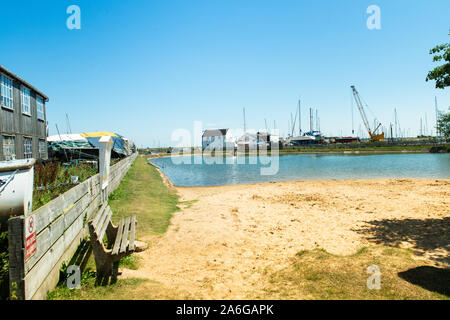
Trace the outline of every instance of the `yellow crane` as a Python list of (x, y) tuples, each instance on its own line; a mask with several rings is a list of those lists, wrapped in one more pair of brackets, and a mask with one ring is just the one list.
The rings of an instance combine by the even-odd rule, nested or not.
[(351, 86), (353, 94), (354, 97), (358, 108), (365, 126), (367, 130), (370, 137), (370, 141), (372, 142), (379, 141), (383, 141), (385, 140), (384, 133), (382, 132), (378, 134), (377, 135), (377, 131), (380, 127), (382, 123), (378, 123), (372, 132), (361, 101), (361, 99), (358, 92), (355, 87), (356, 86)]

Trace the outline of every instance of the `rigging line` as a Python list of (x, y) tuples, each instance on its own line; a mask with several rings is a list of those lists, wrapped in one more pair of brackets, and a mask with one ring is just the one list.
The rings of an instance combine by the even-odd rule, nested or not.
[(367, 108), (374, 119), (377, 120), (377, 118), (371, 109), (365, 101), (361, 96), (360, 94), (360, 98), (364, 104), (366, 108)]

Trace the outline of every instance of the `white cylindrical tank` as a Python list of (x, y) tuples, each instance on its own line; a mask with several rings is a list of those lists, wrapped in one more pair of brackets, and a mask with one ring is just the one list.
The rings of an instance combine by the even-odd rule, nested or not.
[(33, 187), (34, 169), (35, 159), (23, 159), (25, 160), (1, 161), (0, 164), (0, 219), (7, 218), (11, 216), (28, 214), (32, 209)]

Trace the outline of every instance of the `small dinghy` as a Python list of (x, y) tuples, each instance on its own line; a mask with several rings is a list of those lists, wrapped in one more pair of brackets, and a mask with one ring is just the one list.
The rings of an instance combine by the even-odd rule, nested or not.
[(0, 161), (0, 220), (8, 219), (11, 216), (20, 215), (24, 215), (32, 211), (33, 186), (34, 170), (35, 159), (22, 159), (24, 160)]

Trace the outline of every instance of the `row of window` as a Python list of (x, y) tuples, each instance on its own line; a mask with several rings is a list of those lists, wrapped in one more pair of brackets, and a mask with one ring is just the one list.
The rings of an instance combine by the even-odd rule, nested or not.
[[(16, 155), (15, 152), (15, 136), (2, 136), (3, 148), (3, 160), (9, 161), (10, 160), (15, 160)], [(33, 157), (32, 146), (32, 138), (28, 138), (24, 137), (24, 159), (28, 159)], [(46, 154), (46, 141), (39, 138), (39, 157), (44, 158)]]
[[(13, 109), (13, 81), (9, 78), (2, 74), (0, 77), (1, 95), (1, 105), (8, 108)], [(20, 95), (21, 93), (21, 101), (22, 113), (29, 115), (31, 115), (30, 90), (22, 85)], [(36, 98), (37, 114), (38, 119), (44, 120), (44, 102), (41, 97), (37, 96)]]

